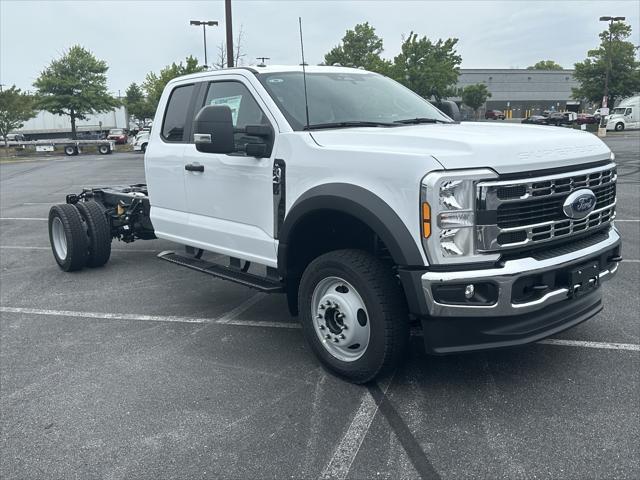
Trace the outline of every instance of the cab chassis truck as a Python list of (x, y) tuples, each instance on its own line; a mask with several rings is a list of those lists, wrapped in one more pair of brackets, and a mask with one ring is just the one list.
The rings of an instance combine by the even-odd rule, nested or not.
[[(363, 383), (398, 365), (407, 353), (411, 320), (422, 327), (427, 354), (447, 354), (516, 346), (540, 340), (589, 319), (603, 308), (600, 285), (614, 276), (621, 260), (621, 239), (614, 225), (617, 172), (613, 154), (603, 142), (590, 133), (542, 126), (486, 123), (458, 123), (417, 95), (384, 76), (362, 70), (339, 67), (269, 66), (204, 72), (171, 80), (162, 95), (145, 155), (146, 184), (83, 189), (49, 211), (49, 234), (55, 261), (66, 272), (107, 263), (113, 238), (126, 242), (162, 238), (185, 246), (184, 252), (164, 251), (158, 257), (172, 263), (265, 292), (286, 294), (290, 312), (299, 318), (309, 347), (328, 370), (352, 382)], [(209, 261), (204, 251), (229, 257), (228, 266)], [(261, 265), (260, 275), (252, 264)]]

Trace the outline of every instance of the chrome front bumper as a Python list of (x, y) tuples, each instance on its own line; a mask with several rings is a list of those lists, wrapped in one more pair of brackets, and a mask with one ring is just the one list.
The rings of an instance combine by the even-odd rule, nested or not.
[[(568, 253), (541, 260), (530, 257), (507, 261), (499, 268), (476, 270), (439, 272), (431, 271), (424, 273), (421, 277), (423, 292), (426, 298), (429, 315), (433, 317), (505, 317), (531, 313), (568, 298), (569, 288), (557, 288), (546, 293), (538, 299), (524, 303), (512, 303), (512, 292), (514, 283), (523, 277), (559, 270), (579, 264), (615, 248), (620, 244), (620, 236), (614, 227), (607, 232), (606, 239), (594, 245)], [(498, 287), (497, 301), (490, 305), (468, 305), (439, 303), (434, 299), (432, 286), (443, 285), (473, 284), (482, 282), (490, 282)], [(607, 280), (614, 276), (619, 265), (615, 262), (612, 267), (601, 270), (599, 274), (600, 281)]]

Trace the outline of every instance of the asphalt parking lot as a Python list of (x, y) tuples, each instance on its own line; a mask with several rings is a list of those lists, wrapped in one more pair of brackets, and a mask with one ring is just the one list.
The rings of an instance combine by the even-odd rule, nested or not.
[(351, 385), (325, 373), (306, 346), (295, 319), (288, 316), (284, 297), (266, 295), (161, 261), (155, 254), (177, 246), (162, 240), (113, 245), (112, 259), (105, 267), (68, 274), (58, 270), (49, 248), (46, 217), (51, 204), (64, 201), (64, 195), (88, 186), (144, 182), (142, 154), (64, 157), (0, 165), (0, 378), (1, 436), (0, 475), (3, 479), (122, 478), (222, 478), (245, 479), (290, 478), (408, 479), (417, 478), (546, 478), (551, 479), (640, 478), (640, 293), (640, 133), (627, 132), (605, 139), (617, 156), (619, 171), (617, 226), (624, 237), (623, 262), (615, 279), (602, 286), (606, 309), (593, 319), (546, 342), (511, 350), (444, 357), (425, 357), (419, 336), (412, 337), (411, 359), (393, 375), (367, 387)]

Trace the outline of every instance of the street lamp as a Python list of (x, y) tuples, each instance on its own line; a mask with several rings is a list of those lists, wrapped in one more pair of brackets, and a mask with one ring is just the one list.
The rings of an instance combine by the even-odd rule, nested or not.
[(210, 25), (210, 27), (219, 25), (217, 21), (205, 21), (191, 20), (189, 25), (196, 26), (203, 26), (204, 52), (204, 57), (205, 68), (209, 67), (208, 66), (207, 54), (206, 39), (206, 27)]
[[(607, 46), (605, 50), (607, 58), (605, 79), (604, 94), (602, 103), (601, 108), (608, 108), (609, 81), (611, 66), (611, 53), (610, 51), (612, 39), (612, 35), (611, 28), (614, 22), (619, 21), (624, 21), (627, 17), (619, 16), (614, 17), (612, 16), (601, 16), (598, 20), (605, 22), (609, 22), (609, 27), (608, 29), (609, 33)], [(605, 127), (605, 115), (602, 115), (601, 127)]]

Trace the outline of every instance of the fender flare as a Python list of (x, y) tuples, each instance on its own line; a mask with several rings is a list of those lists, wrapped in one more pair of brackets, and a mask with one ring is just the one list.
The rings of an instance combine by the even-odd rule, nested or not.
[[(278, 258), (278, 269), (286, 273), (287, 253), (287, 245), (298, 221), (311, 212), (323, 210), (333, 210), (340, 211), (358, 218), (371, 228), (386, 245), (396, 265), (401, 266), (424, 266), (424, 260), (415, 241), (404, 223), (391, 207), (382, 199), (370, 191), (355, 185), (343, 183), (332, 183), (320, 185), (309, 190), (296, 200), (285, 217), (279, 237)], [(416, 215), (418, 215), (418, 206), (416, 206)]]

